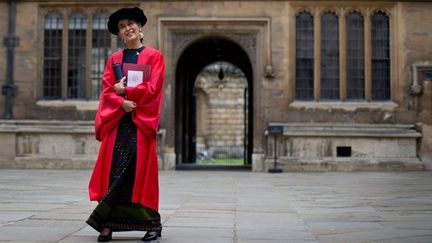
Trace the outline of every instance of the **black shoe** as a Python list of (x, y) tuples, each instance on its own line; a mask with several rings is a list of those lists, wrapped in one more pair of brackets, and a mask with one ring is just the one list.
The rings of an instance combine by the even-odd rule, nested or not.
[(111, 229), (109, 229), (109, 233), (107, 234), (102, 234), (102, 233), (98, 236), (97, 241), (100, 242), (107, 242), (111, 240), (112, 238), (112, 233)]
[(144, 241), (151, 241), (155, 240), (159, 237), (161, 237), (161, 232), (160, 230), (158, 231), (148, 231), (141, 240)]

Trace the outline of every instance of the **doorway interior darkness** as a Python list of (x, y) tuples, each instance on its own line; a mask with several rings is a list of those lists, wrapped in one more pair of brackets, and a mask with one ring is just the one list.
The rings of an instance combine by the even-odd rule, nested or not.
[(206, 37), (196, 41), (186, 48), (180, 57), (177, 63), (175, 77), (175, 138), (176, 160), (176, 165), (196, 163), (196, 98), (194, 94), (194, 87), (196, 79), (201, 70), (208, 65), (213, 63), (222, 61), (231, 63), (241, 69), (245, 75), (248, 83), (247, 96), (247, 113), (245, 147), (245, 165), (251, 164), (251, 159), (253, 144), (253, 85), (253, 71), (249, 57), (239, 45), (229, 39), (221, 37)]

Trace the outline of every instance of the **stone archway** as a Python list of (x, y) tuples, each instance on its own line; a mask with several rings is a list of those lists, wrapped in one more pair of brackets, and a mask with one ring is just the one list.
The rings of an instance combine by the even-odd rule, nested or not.
[[(176, 98), (176, 92), (182, 84), (176, 73), (177, 68), (191, 68), (187, 65), (181, 66), (181, 59), (188, 49), (199, 42), (209, 45), (213, 41), (222, 41), (223, 46), (229, 43), (237, 47), (231, 49), (241, 50), (242, 55), (250, 67), (244, 68), (245, 62), (237, 60), (226, 60), (232, 63), (237, 63), (242, 70), (248, 69), (248, 85), (250, 89), (250, 99), (251, 109), (249, 113), (252, 118), (249, 123), (250, 129), (250, 146), (247, 161), (251, 163), (252, 153), (262, 153), (265, 146), (260, 135), (264, 133), (266, 126), (261, 107), (261, 98), (262, 80), (265, 79), (264, 72), (266, 66), (271, 65), (269, 37), (270, 22), (269, 18), (170, 18), (160, 17), (158, 28), (158, 47), (166, 56), (166, 74), (164, 103), (162, 114), (161, 128), (166, 129), (165, 144), (162, 149), (164, 158), (164, 169), (169, 169), (175, 166), (175, 162), (184, 161), (176, 146), (179, 142), (175, 139), (179, 137), (179, 126), (176, 119), (183, 110), (179, 110)], [(199, 70), (196, 68), (187, 72), (189, 76), (180, 79), (193, 79)], [(201, 62), (208, 64), (209, 60)], [(211, 56), (216, 54), (207, 52)]]
[[(176, 83), (175, 92), (175, 143), (177, 163), (182, 164), (195, 162), (196, 148), (196, 139), (197, 131), (196, 116), (197, 100), (194, 92), (196, 79), (198, 75), (205, 66), (218, 61), (223, 61), (231, 63), (239, 67), (245, 75), (248, 83), (253, 84), (253, 73), (249, 58), (242, 48), (232, 41), (223, 37), (213, 36), (209, 36), (200, 39), (191, 44), (181, 55), (177, 64), (175, 76)], [(245, 123), (247, 127), (246, 138), (245, 151), (251, 151), (252, 145), (253, 123), (252, 119), (248, 119)], [(248, 91), (248, 114), (252, 114), (253, 102), (252, 96), (253, 90), (252, 85), (247, 85), (252, 87)], [(250, 163), (250, 153), (247, 153), (245, 161)]]

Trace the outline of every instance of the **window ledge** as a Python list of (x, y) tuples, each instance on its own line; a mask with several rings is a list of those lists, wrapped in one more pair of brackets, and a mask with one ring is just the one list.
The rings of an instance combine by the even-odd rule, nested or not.
[(349, 102), (333, 101), (335, 102), (327, 101), (322, 102), (310, 101), (294, 101), (288, 106), (291, 108), (295, 108), (318, 109), (324, 110), (335, 109), (340, 109), (348, 111), (354, 111), (358, 109), (371, 109), (391, 111), (395, 110), (399, 105), (391, 101), (385, 102)]
[(36, 105), (44, 107), (53, 107), (57, 108), (74, 107), (78, 110), (81, 111), (96, 111), (98, 107), (99, 102), (98, 100), (93, 101), (73, 100), (40, 100), (36, 102)]

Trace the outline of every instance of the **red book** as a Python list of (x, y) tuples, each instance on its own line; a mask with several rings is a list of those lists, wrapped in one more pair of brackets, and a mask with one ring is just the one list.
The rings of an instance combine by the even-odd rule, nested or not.
[(150, 80), (150, 66), (146, 64), (141, 64), (123, 63), (122, 67), (123, 73), (126, 77), (126, 86), (129, 87), (134, 87), (142, 83)]

